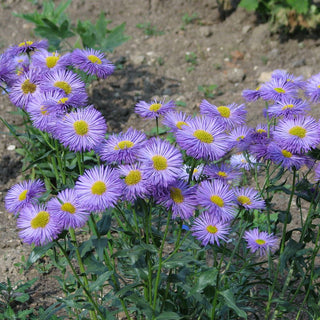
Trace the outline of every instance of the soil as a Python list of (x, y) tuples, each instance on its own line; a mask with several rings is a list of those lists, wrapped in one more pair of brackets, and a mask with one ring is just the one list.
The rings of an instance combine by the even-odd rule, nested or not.
[[(302, 75), (305, 79), (319, 72), (320, 54), (320, 39), (308, 34), (292, 37), (282, 37), (277, 34), (271, 34), (269, 25), (258, 21), (254, 13), (249, 13), (240, 7), (235, 10), (222, 21), (216, 0), (97, 0), (93, 1), (73, 0), (67, 12), (74, 23), (77, 19), (94, 21), (99, 17), (101, 10), (105, 12), (106, 18), (112, 20), (111, 27), (126, 22), (126, 33), (131, 39), (106, 56), (114, 63), (121, 66), (106, 80), (95, 82), (89, 86), (90, 102), (105, 114), (109, 132), (117, 132), (132, 127), (149, 132), (154, 124), (139, 118), (134, 112), (134, 105), (141, 100), (150, 101), (154, 98), (181, 101), (178, 108), (190, 114), (199, 113), (199, 103), (204, 99), (215, 105), (224, 105), (232, 103), (244, 103), (241, 93), (243, 89), (254, 89), (262, 82), (268, 80), (272, 71), (276, 69), (284, 69), (297, 76)], [(17, 265), (21, 260), (21, 255), (27, 256), (30, 249), (19, 240), (14, 217), (5, 211), (2, 200), (0, 207), (0, 281), (6, 282), (8, 277), (13, 281), (31, 279), (39, 275), (35, 269), (20, 273)], [(0, 0), (0, 47), (1, 51), (14, 44), (34, 39), (33, 24), (12, 15), (12, 13), (29, 13), (41, 8), (42, 1), (8, 0)], [(21, 159), (14, 150), (19, 146), (1, 123), (0, 134), (0, 195), (3, 200), (8, 189), (22, 179), (21, 166)], [(47, 307), (56, 299), (52, 276), (41, 275), (32, 293), (33, 305)], [(15, 108), (10, 102), (7, 96), (3, 95), (0, 98), (0, 116), (13, 124), (20, 125), (22, 120), (14, 114)], [(248, 116), (248, 125), (254, 126), (263, 120), (262, 114), (263, 106), (259, 103), (247, 104)], [(147, 35), (147, 28), (138, 28), (137, 24), (150, 23), (154, 28), (152, 34)], [(313, 105), (312, 112), (319, 119), (319, 112)], [(211, 87), (213, 88), (205, 95), (202, 89)], [(183, 17), (194, 17), (188, 24)]]

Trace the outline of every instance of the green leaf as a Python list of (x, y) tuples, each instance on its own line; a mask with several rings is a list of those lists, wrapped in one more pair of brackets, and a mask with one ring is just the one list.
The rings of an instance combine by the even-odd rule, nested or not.
[(29, 300), (30, 296), (26, 293), (18, 293), (18, 294), (14, 296), (14, 300), (19, 302), (23, 303)]
[(216, 284), (217, 277), (218, 273), (218, 271), (216, 268), (212, 268), (212, 269), (201, 272), (197, 280), (197, 282), (196, 284), (190, 293), (190, 295), (193, 295), (195, 292), (200, 293), (208, 286), (215, 286)]
[(89, 287), (89, 291), (91, 292), (96, 291), (101, 289), (107, 280), (109, 280), (111, 276), (113, 273), (113, 271), (107, 271), (99, 276), (96, 281), (90, 283)]
[(92, 239), (92, 243), (97, 252), (100, 259), (103, 260), (104, 258), (104, 250), (106, 247), (108, 243), (108, 239), (106, 238), (102, 238), (98, 239)]
[(219, 293), (224, 299), (227, 306), (235, 311), (238, 316), (243, 318), (247, 319), (247, 314), (237, 306), (234, 300), (234, 296), (232, 290), (230, 289), (226, 289), (228, 290), (220, 291), (219, 292)]
[(297, 13), (304, 14), (308, 13), (309, 9), (309, 0), (287, 0), (288, 5), (292, 7)]
[(113, 29), (111, 31), (108, 36), (103, 42), (101, 45), (101, 48), (102, 50), (111, 52), (118, 46), (130, 39), (130, 37), (124, 35), (124, 32), (126, 24), (124, 23), (121, 24)]
[(181, 319), (181, 318), (177, 313), (173, 312), (165, 312), (161, 313), (158, 317), (157, 315), (156, 320), (166, 320), (171, 319), (169, 320)]
[(241, 0), (241, 3), (240, 1), (239, 6), (244, 8), (249, 11), (253, 11), (257, 9), (259, 4), (259, 0)]
[(97, 227), (100, 234), (101, 235), (105, 235), (109, 232), (111, 224), (111, 215), (110, 211), (108, 211), (103, 214), (101, 219), (97, 222)]
[(54, 245), (53, 241), (43, 246), (38, 246), (33, 249), (28, 258), (26, 265), (26, 269), (29, 269), (31, 265), (46, 254), (48, 250), (52, 248)]

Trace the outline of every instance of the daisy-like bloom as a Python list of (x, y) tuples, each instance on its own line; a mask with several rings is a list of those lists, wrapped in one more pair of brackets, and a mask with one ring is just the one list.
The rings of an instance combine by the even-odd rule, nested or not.
[(235, 212), (235, 198), (234, 194), (227, 184), (219, 180), (213, 180), (209, 181), (204, 181), (199, 185), (196, 196), (197, 196), (198, 204), (202, 206), (211, 214), (223, 221), (228, 221), (234, 218)]
[(107, 127), (104, 118), (101, 113), (92, 106), (88, 106), (87, 108), (82, 109), (78, 109), (72, 112), (65, 115), (61, 121), (57, 123), (57, 127), (55, 133), (58, 138), (63, 145), (73, 151), (88, 151), (93, 149), (104, 139), (106, 132)]
[(260, 92), (260, 90), (261, 86), (259, 86), (254, 90), (250, 89), (246, 89), (242, 91), (242, 97), (248, 102), (252, 102), (257, 100), (261, 97)]
[(256, 158), (253, 156), (249, 154), (247, 158), (245, 157), (243, 153), (236, 153), (238, 154), (233, 154), (230, 158), (230, 162), (231, 166), (238, 168), (243, 168), (243, 169), (248, 171), (255, 168), (254, 167), (254, 166), (257, 162)]
[(309, 98), (311, 102), (319, 102), (320, 98), (320, 73), (314, 75), (307, 80), (305, 86), (305, 95)]
[(70, 53), (67, 54), (62, 56), (57, 51), (55, 52), (49, 52), (45, 49), (40, 49), (32, 55), (32, 65), (46, 71), (62, 68), (66, 68), (67, 66), (71, 64), (70, 61)]
[(45, 91), (48, 90), (52, 91), (56, 90), (62, 92), (67, 98), (73, 95), (77, 95), (80, 93), (85, 93), (85, 84), (78, 75), (71, 71), (62, 69), (57, 69), (46, 73), (43, 78), (41, 85), (41, 89)]
[(238, 126), (244, 124), (246, 120), (246, 116), (247, 112), (244, 104), (238, 105), (234, 103), (224, 106), (217, 106), (210, 104), (207, 100), (203, 100), (200, 105), (200, 113), (207, 116), (211, 118), (218, 119), (221, 124), (228, 130)]
[(241, 187), (242, 188), (237, 188), (233, 189), (236, 200), (239, 206), (243, 207), (248, 210), (253, 209), (264, 209), (266, 206), (265, 202), (261, 197), (259, 193), (254, 189), (253, 188), (249, 188)]
[(258, 252), (260, 256), (264, 256), (269, 254), (275, 251), (277, 247), (277, 243), (278, 241), (277, 237), (264, 231), (260, 232), (258, 228), (256, 228), (245, 232), (244, 237), (247, 243), (248, 248), (249, 248), (252, 253)]
[(20, 230), (19, 235), (25, 243), (31, 244), (33, 243), (37, 246), (41, 246), (46, 244), (52, 241), (57, 238), (59, 234), (62, 230), (62, 227), (58, 216), (52, 212), (49, 211), (45, 205), (31, 205), (26, 207), (21, 211), (17, 220), (17, 226)]
[(123, 178), (124, 184), (123, 195), (124, 199), (131, 202), (138, 198), (141, 198), (148, 194), (147, 187), (147, 182), (144, 177), (144, 173), (141, 169), (139, 162), (134, 164), (126, 165), (119, 165), (119, 171), (120, 177)]
[(181, 180), (177, 180), (177, 181), (168, 187), (164, 196), (160, 199), (158, 199), (158, 202), (163, 204), (168, 210), (172, 207), (172, 218), (174, 219), (180, 217), (185, 220), (193, 216), (197, 203), (195, 196), (195, 187), (190, 187), (186, 182)]
[(48, 47), (48, 41), (46, 40), (34, 41), (26, 40), (28, 41), (24, 41), (15, 46), (10, 47), (7, 51), (11, 54), (13, 55), (17, 55), (23, 53), (29, 53), (35, 51), (39, 49), (47, 49)]
[(36, 70), (30, 70), (30, 71), (21, 75), (11, 88), (9, 96), (13, 104), (20, 108), (26, 108), (30, 100), (37, 95), (40, 91), (40, 80), (39, 75)]
[(134, 163), (137, 159), (137, 154), (138, 150), (144, 146), (146, 141), (146, 135), (142, 132), (136, 130), (132, 128), (128, 128), (127, 132), (122, 132), (119, 134), (113, 134), (109, 136), (107, 140), (103, 141), (102, 145), (99, 148), (99, 154), (102, 160), (108, 163), (116, 162), (120, 164), (121, 163)]
[(239, 180), (241, 176), (241, 172), (235, 170), (235, 168), (230, 165), (225, 163), (220, 163), (222, 164), (213, 164), (206, 166), (204, 170), (204, 174), (210, 179), (220, 180), (226, 183), (228, 182), (235, 181), (239, 181)]
[(164, 101), (159, 102), (155, 100), (149, 103), (148, 103), (144, 101), (140, 101), (135, 107), (135, 112), (141, 116), (142, 117), (148, 119), (153, 119), (157, 118), (161, 115), (164, 115), (176, 108), (174, 101), (170, 101), (166, 103), (164, 103)]
[(318, 163), (315, 168), (315, 175), (314, 180), (316, 181), (320, 181), (320, 163)]
[(138, 151), (138, 157), (142, 164), (141, 167), (144, 173), (145, 177), (152, 186), (158, 186), (166, 187), (177, 179), (181, 173), (183, 163), (182, 158), (180, 151), (173, 146), (167, 141), (162, 140), (159, 138), (151, 138), (148, 142), (143, 148)]
[(196, 117), (189, 122), (189, 126), (183, 126), (182, 129), (176, 132), (176, 140), (180, 147), (185, 150), (188, 155), (197, 159), (206, 159), (214, 161), (222, 157), (222, 156), (231, 149), (230, 139), (224, 131), (224, 128), (218, 121), (208, 117), (205, 116), (201, 117)]
[(280, 79), (276, 78), (272, 78), (269, 82), (267, 82), (261, 86), (260, 90), (260, 95), (263, 100), (269, 100), (280, 101), (284, 99), (285, 98), (296, 98), (298, 94), (298, 87), (293, 83), (280, 78)]
[(114, 71), (115, 67), (110, 61), (105, 58), (104, 54), (100, 51), (92, 49), (75, 49), (71, 55), (71, 59), (73, 66), (81, 70), (82, 70), (91, 75), (95, 75), (100, 78), (106, 78), (111, 75)]
[[(204, 164), (199, 164), (193, 169), (192, 178), (193, 181), (198, 181), (203, 177), (204, 169)], [(184, 165), (182, 169), (183, 169), (180, 176), (179, 175), (179, 179), (183, 179), (184, 181), (188, 181), (189, 179), (191, 168), (190, 166)]]
[(1, 54), (0, 57), (0, 86), (3, 81), (7, 87), (13, 85), (16, 79), (15, 72), (15, 66), (13, 63), (12, 59), (9, 55), (5, 54)]
[(281, 164), (281, 166), (290, 169), (294, 167), (298, 170), (302, 165), (304, 165), (305, 160), (303, 156), (301, 155), (294, 154), (286, 149), (282, 148), (279, 146), (274, 142), (273, 142), (268, 145), (267, 152), (267, 158), (278, 164)]
[(78, 196), (79, 203), (85, 210), (92, 211), (101, 212), (108, 208), (113, 207), (116, 203), (122, 194), (123, 190), (123, 183), (119, 177), (119, 172), (109, 167), (105, 166), (99, 166), (91, 169), (86, 170), (83, 175), (79, 176), (75, 186), (75, 190)]
[(297, 77), (292, 74), (289, 73), (285, 70), (281, 70), (279, 69), (272, 72), (271, 78), (280, 79), (285, 80), (283, 81), (291, 82), (299, 88), (304, 88), (305, 82), (302, 76)]
[(223, 222), (216, 218), (215, 216), (205, 212), (195, 219), (191, 228), (192, 234), (194, 236), (201, 242), (204, 247), (208, 244), (215, 244), (220, 245), (220, 241), (227, 241), (227, 236), (230, 232), (230, 228), (228, 223)]
[(171, 111), (166, 114), (165, 114), (163, 119), (162, 124), (170, 128), (171, 130), (169, 131), (174, 132), (175, 132), (182, 129), (183, 126), (188, 126), (188, 124), (191, 119), (192, 118), (185, 113), (180, 111), (181, 112), (175, 111)]
[(86, 223), (90, 215), (90, 213), (84, 209), (82, 205), (80, 205), (77, 194), (74, 189), (66, 189), (60, 192), (59, 192), (56, 198), (53, 198), (48, 201), (47, 206), (48, 211), (55, 215), (58, 219), (59, 223), (63, 229), (75, 228), (79, 228), (83, 227)]
[(312, 148), (316, 147), (320, 141), (320, 137), (319, 124), (315, 119), (309, 116), (304, 117), (300, 116), (292, 119), (286, 119), (280, 120), (274, 131), (274, 140), (284, 149), (293, 153), (300, 154), (308, 151)]
[(271, 127), (268, 129), (268, 125), (266, 124), (260, 123), (252, 130), (251, 131), (251, 136), (250, 136), (252, 143), (261, 143), (266, 141), (267, 138), (268, 140), (268, 131), (269, 129), (269, 135), (270, 139), (272, 137), (273, 127)]
[(17, 184), (11, 187), (8, 192), (5, 198), (5, 207), (7, 211), (16, 214), (24, 207), (36, 201), (46, 190), (44, 183), (40, 180), (27, 180), (29, 181), (24, 181)]
[(251, 136), (252, 128), (250, 128), (246, 126), (241, 126), (237, 127), (230, 132), (229, 136), (232, 143), (233, 147), (236, 147), (239, 151), (243, 151), (247, 150), (249, 145), (251, 142)]
[(310, 107), (306, 100), (290, 98), (286, 98), (281, 101), (277, 101), (275, 104), (268, 107), (267, 111), (271, 117), (291, 117), (299, 115), (303, 115), (306, 114), (306, 111), (310, 110)]

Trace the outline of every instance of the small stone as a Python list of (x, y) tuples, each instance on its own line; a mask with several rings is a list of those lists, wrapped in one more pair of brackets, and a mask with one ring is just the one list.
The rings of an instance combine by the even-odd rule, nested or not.
[(271, 78), (272, 72), (262, 72), (259, 77), (258, 80), (258, 82), (263, 83), (269, 81)]
[(303, 58), (298, 60), (294, 62), (293, 63), (293, 67), (296, 68), (301, 67), (306, 65), (306, 60)]
[(8, 151), (11, 151), (15, 150), (16, 146), (14, 145), (8, 145), (7, 148)]
[(199, 32), (202, 37), (208, 37), (212, 36), (213, 32), (211, 28), (207, 26), (203, 26), (199, 28)]
[(243, 69), (237, 68), (232, 68), (227, 74), (227, 79), (232, 83), (238, 83), (243, 81), (245, 77), (245, 73)]
[(138, 66), (139, 66), (144, 62), (145, 58), (144, 56), (140, 55), (132, 55), (130, 58), (131, 61), (133, 65)]
[(250, 25), (247, 25), (243, 26), (242, 30), (242, 34), (246, 34), (250, 31), (252, 27)]

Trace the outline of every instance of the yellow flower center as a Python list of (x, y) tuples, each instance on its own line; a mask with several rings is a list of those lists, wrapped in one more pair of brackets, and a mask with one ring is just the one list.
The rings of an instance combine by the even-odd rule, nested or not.
[(65, 97), (58, 100), (59, 105), (60, 104), (63, 104), (67, 102), (69, 98), (67, 97)]
[(89, 127), (87, 122), (83, 120), (77, 120), (79, 121), (75, 121), (73, 125), (74, 129), (77, 134), (78, 135), (83, 136), (87, 134), (89, 130)]
[(52, 68), (56, 66), (57, 63), (60, 58), (60, 55), (55, 56), (54, 54), (51, 56), (46, 57), (46, 64), (48, 68)]
[(206, 143), (208, 144), (213, 142), (214, 140), (213, 136), (209, 133), (204, 130), (198, 129), (193, 134), (197, 139), (204, 143)]
[(95, 63), (100, 65), (102, 62), (97, 56), (93, 55), (89, 55), (87, 56), (88, 60), (95, 64)]
[(261, 86), (262, 85), (258, 86), (255, 90), (257, 91), (260, 90)]
[(295, 106), (293, 104), (289, 104), (284, 106), (283, 105), (282, 110), (291, 109)]
[(72, 89), (70, 85), (67, 82), (63, 81), (57, 81), (54, 83), (54, 87), (60, 88), (60, 89), (64, 90), (65, 94), (67, 94), (67, 95), (71, 93)]
[(259, 245), (263, 245), (267, 242), (265, 240), (261, 239), (256, 239), (255, 242)]
[(157, 112), (162, 106), (162, 104), (158, 103), (153, 103), (155, 104), (151, 104), (149, 108), (150, 111)]
[(135, 185), (140, 182), (142, 178), (141, 176), (141, 172), (138, 170), (131, 170), (127, 176), (125, 178), (125, 183), (130, 186), (131, 185)]
[(244, 139), (244, 135), (242, 135), (240, 136), (235, 140), (239, 141)]
[(22, 83), (21, 88), (24, 94), (33, 93), (35, 92), (37, 87), (36, 84), (32, 83), (29, 79), (27, 79)]
[(219, 171), (218, 173), (218, 177), (219, 176), (223, 178), (227, 177), (227, 176), (226, 172), (223, 171)]
[(266, 130), (262, 129), (257, 129), (256, 132), (260, 134), (265, 133), (266, 133)]
[(97, 195), (101, 195), (105, 193), (107, 189), (106, 184), (102, 181), (97, 181), (92, 185), (91, 189), (91, 193)]
[(230, 108), (229, 108), (225, 106), (219, 106), (217, 109), (221, 116), (225, 118), (229, 118), (230, 116)]
[(182, 194), (181, 189), (173, 187), (171, 187), (170, 192), (170, 196), (172, 200), (176, 203), (182, 203), (184, 200), (184, 196)]
[(25, 46), (29, 46), (33, 44), (33, 41), (26, 41), (22, 42), (17, 46), (21, 47)]
[(189, 125), (185, 122), (183, 121), (179, 121), (176, 123), (176, 127), (179, 129), (182, 129), (183, 124), (184, 125), (188, 126)]
[(242, 195), (241, 195), (237, 197), (238, 202), (239, 202), (243, 205), (251, 205), (252, 203), (250, 198), (246, 196)]
[(282, 155), (287, 158), (291, 158), (292, 157), (292, 153), (288, 151), (283, 149), (284, 150), (281, 150)]
[(210, 198), (211, 201), (215, 204), (220, 207), (223, 207), (224, 206), (224, 202), (222, 198), (220, 196), (216, 195), (212, 195)]
[(160, 155), (156, 155), (152, 157), (153, 165), (154, 169), (158, 171), (160, 171), (164, 170), (168, 167), (167, 163), (167, 159), (164, 157)]
[(23, 191), (22, 191), (19, 196), (18, 199), (20, 201), (22, 201), (26, 199), (27, 194), (28, 190), (27, 189)]
[(206, 228), (206, 229), (209, 233), (214, 234), (218, 232), (218, 230), (216, 226), (208, 225)]
[(278, 93), (283, 94), (287, 92), (282, 88), (278, 87), (277, 87), (273, 89)]
[(39, 228), (43, 228), (49, 223), (50, 217), (49, 213), (46, 211), (40, 211), (31, 221), (30, 223), (32, 228), (35, 229)]
[(114, 148), (114, 150), (119, 150), (119, 149), (123, 150), (124, 149), (128, 149), (134, 146), (134, 143), (133, 142), (128, 140), (123, 140), (125, 141), (120, 141)]
[(320, 84), (316, 87), (320, 88)]
[(76, 209), (71, 203), (67, 202), (65, 203), (61, 206), (61, 210), (64, 211), (71, 213), (69, 214), (74, 214), (76, 211)]
[(44, 115), (48, 115), (48, 112), (44, 106), (41, 106), (40, 109), (41, 114)]
[(304, 138), (306, 136), (307, 130), (300, 126), (296, 126), (292, 127), (289, 131), (289, 134), (296, 136), (300, 138)]

